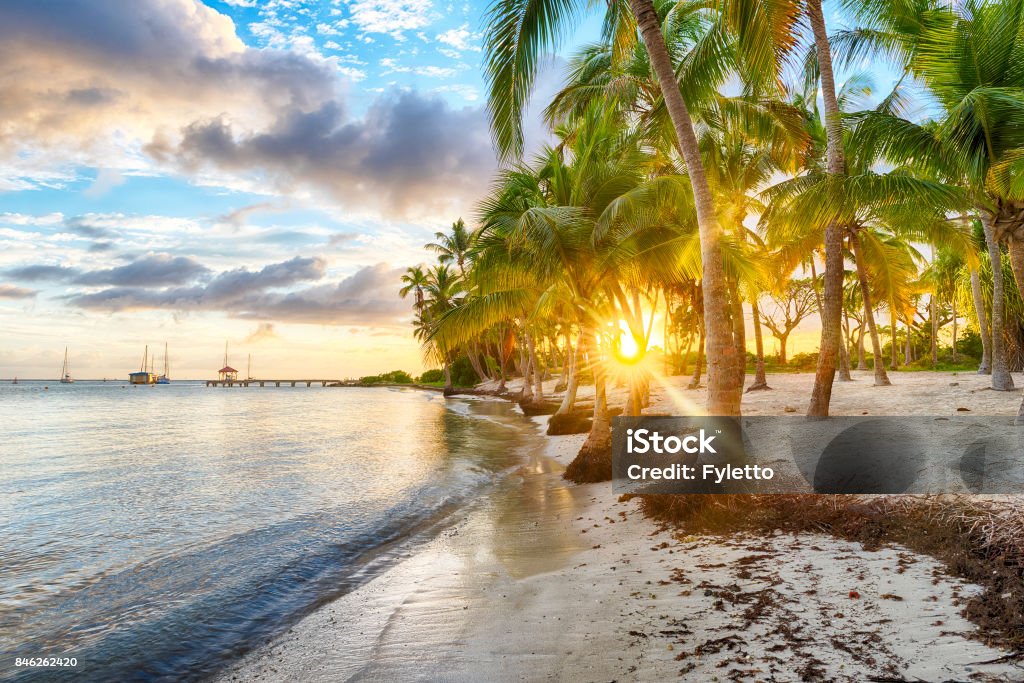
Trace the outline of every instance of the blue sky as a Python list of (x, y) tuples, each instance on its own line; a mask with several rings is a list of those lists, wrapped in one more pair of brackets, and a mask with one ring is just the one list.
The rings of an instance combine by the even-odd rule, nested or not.
[[(409, 305), (396, 297), (401, 270), (426, 258), (420, 247), (462, 215), (469, 220), (496, 167), (486, 119), (481, 66), (482, 3), (433, 0), (155, 0), (9, 0), (0, 7), (0, 234), (0, 376), (50, 377), (59, 370), (64, 346), (70, 346), (76, 372), (83, 377), (123, 377), (137, 365), (143, 346), (169, 344), (178, 377), (206, 377), (219, 366), (225, 339), (241, 356), (252, 353), (262, 374), (322, 374), (339, 377), (420, 366), (420, 352), (408, 329)], [(596, 36), (600, 19), (592, 14), (565, 44), (563, 53)], [(558, 70), (550, 67), (542, 78), (542, 93), (557, 85)], [(892, 77), (877, 65), (864, 65), (876, 70), (883, 90)]]

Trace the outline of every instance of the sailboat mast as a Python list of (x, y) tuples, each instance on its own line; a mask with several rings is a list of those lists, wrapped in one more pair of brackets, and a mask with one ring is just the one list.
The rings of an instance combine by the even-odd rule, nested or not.
[(252, 378), (251, 367), (251, 354), (249, 354), (248, 357), (248, 361), (247, 378), (250, 379)]
[(147, 364), (148, 356), (148, 345), (146, 345), (144, 349), (144, 354), (140, 368), (140, 371), (145, 372)]
[(169, 371), (168, 350), (168, 346), (166, 342), (165, 343), (164, 371), (163, 373), (164, 377), (169, 377)]

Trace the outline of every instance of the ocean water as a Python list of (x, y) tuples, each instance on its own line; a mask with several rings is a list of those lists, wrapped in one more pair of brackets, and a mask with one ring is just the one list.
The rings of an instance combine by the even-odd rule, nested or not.
[[(194, 680), (203, 678), (240, 653), (284, 629), (313, 608), (364, 583), (444, 525), (452, 512), (488, 490), (516, 463), (532, 438), (507, 403), (447, 400), (432, 392), (379, 388), (208, 388), (197, 382), (129, 388), (120, 382), (26, 383), (0, 386), (0, 680)], [(15, 657), (75, 657), (78, 667), (66, 669), (15, 669)]]

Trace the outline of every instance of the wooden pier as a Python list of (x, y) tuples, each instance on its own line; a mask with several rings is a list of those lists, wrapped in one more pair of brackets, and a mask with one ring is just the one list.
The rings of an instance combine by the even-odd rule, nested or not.
[(271, 386), (277, 387), (286, 386), (294, 387), (304, 385), (307, 387), (311, 387), (315, 384), (325, 387), (330, 386), (340, 386), (345, 384), (343, 380), (329, 379), (215, 379), (217, 380), (206, 380), (206, 387), (248, 387), (251, 385), (256, 385), (260, 387)]

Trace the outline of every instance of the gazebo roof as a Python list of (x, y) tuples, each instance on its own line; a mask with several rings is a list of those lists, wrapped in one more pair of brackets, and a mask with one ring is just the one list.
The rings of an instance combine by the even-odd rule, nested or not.
[(217, 372), (222, 373), (235, 373), (239, 371), (229, 366), (225, 366)]

